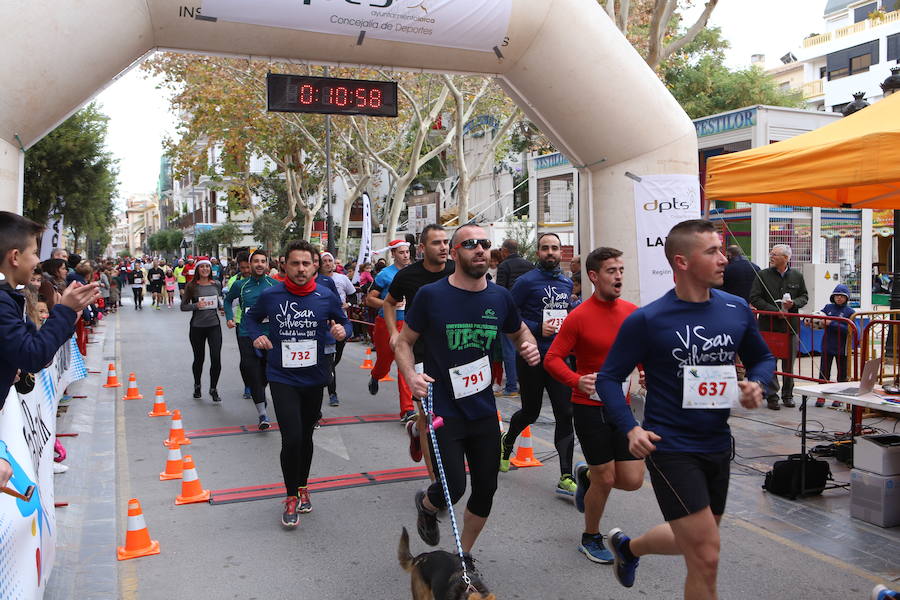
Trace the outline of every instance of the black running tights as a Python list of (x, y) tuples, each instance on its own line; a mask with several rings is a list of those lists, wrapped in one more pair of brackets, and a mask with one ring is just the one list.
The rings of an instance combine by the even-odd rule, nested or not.
[(267, 382), (266, 373), (267, 363), (265, 352), (259, 351), (262, 356), (258, 355), (251, 339), (246, 336), (238, 336), (238, 345), (240, 357), (240, 371), (245, 384), (250, 387), (251, 395), (255, 404), (266, 404), (265, 389)]
[(190, 327), (189, 339), (193, 350), (193, 361), (192, 368), (195, 386), (201, 386), (201, 378), (205, 356), (205, 347), (208, 343), (210, 356), (210, 389), (216, 388), (221, 371), (221, 359), (222, 337), (221, 327), (217, 325), (208, 327)]
[(307, 387), (297, 387), (273, 381), (269, 385), (282, 441), (280, 459), (287, 496), (297, 496), (299, 486), (307, 486), (313, 454), (313, 437), (314, 427), (319, 418), (322, 402), (323, 386)]
[(341, 360), (343, 351), (346, 343), (345, 341), (336, 342), (336, 352), (331, 356), (332, 360), (332, 368), (331, 377), (327, 386), (329, 394), (336, 394), (336, 368)]
[(511, 416), (509, 428), (506, 435), (506, 451), (511, 448), (515, 440), (526, 427), (536, 422), (541, 412), (544, 390), (546, 389), (550, 400), (555, 420), (554, 442), (559, 455), (561, 475), (572, 474), (572, 467), (574, 447), (574, 434), (570, 388), (556, 380), (544, 369), (542, 363), (531, 368), (521, 357), (517, 355), (517, 371), (522, 408)]
[[(467, 509), (476, 516), (488, 518), (492, 507), (493, 497), (496, 491), (499, 466), (499, 429), (496, 417), (492, 415), (478, 420), (468, 420), (452, 417), (443, 417), (444, 424), (436, 432), (441, 458), (449, 489), (452, 503), (456, 503), (466, 491), (466, 460), (468, 465), (472, 488), (467, 504)], [(436, 507), (447, 507), (439, 477), (427, 490), (428, 499)], [(438, 473), (435, 454), (429, 437), (429, 442), (435, 475)]]

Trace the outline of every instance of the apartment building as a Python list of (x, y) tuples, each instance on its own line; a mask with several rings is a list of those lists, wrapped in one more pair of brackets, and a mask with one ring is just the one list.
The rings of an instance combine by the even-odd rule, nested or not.
[(769, 71), (778, 83), (786, 89), (797, 89), (801, 91), (809, 109), (831, 112), (839, 112), (852, 101), (854, 92), (863, 92), (866, 100), (871, 103), (883, 97), (880, 85), (890, 74), (900, 58), (900, 0), (828, 0), (823, 15), (822, 32), (812, 32), (781, 58), (783, 64)]

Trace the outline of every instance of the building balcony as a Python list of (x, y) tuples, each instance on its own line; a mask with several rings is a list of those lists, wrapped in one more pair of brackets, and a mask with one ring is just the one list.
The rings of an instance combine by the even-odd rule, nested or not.
[(808, 100), (808, 99), (824, 95), (824, 88), (823, 79), (811, 81), (803, 84), (801, 88), (803, 99)]
[(866, 19), (857, 23), (839, 28), (834, 31), (810, 37), (803, 40), (802, 44), (803, 48), (810, 48), (859, 33), (871, 28), (875, 28), (885, 24), (892, 23), (900, 21), (900, 10), (895, 10), (878, 19)]

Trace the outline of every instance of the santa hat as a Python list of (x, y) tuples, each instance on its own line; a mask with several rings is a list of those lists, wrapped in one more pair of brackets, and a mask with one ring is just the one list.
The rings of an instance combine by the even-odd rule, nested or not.
[(211, 267), (212, 265), (209, 259), (208, 259), (204, 257), (203, 258), (199, 258), (194, 264), (194, 269), (199, 268), (199, 266), (205, 264)]
[(373, 254), (378, 254), (388, 250), (393, 250), (397, 248), (405, 247), (409, 247), (410, 243), (404, 240), (399, 239), (395, 239), (390, 242), (387, 247), (376, 250), (373, 251)]

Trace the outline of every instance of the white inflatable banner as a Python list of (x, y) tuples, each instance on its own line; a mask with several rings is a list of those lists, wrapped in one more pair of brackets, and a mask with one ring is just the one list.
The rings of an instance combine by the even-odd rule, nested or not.
[(30, 486), (35, 486), (29, 502), (0, 493), (0, 598), (33, 599), (42, 597), (53, 566), (57, 531), (54, 505), (53, 462), (57, 405), (67, 385), (87, 376), (84, 361), (73, 338), (57, 352), (51, 364), (35, 375), (34, 389), (23, 396), (11, 390), (0, 413), (0, 439), (6, 446), (5, 456), (0, 445), (0, 456), (10, 462), (14, 473), (6, 486), (24, 495)]
[(203, 0), (202, 13), (204, 17), (236, 22), (351, 36), (363, 42), (365, 37), (394, 41), (482, 51), (504, 46), (511, 13), (511, 0)]
[(674, 286), (672, 270), (665, 256), (664, 245), (667, 234), (674, 225), (684, 220), (701, 218), (700, 198), (698, 177), (694, 175), (644, 175), (634, 183), (634, 205), (639, 268), (641, 305), (645, 305), (659, 298)]

